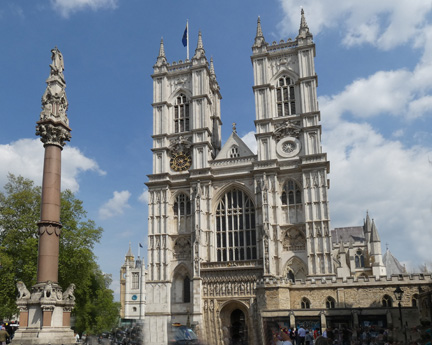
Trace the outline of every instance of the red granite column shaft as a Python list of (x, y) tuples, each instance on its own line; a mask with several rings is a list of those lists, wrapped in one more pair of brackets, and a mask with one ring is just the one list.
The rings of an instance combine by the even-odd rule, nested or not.
[(59, 237), (60, 229), (60, 202), (61, 172), (61, 153), (62, 149), (57, 145), (45, 145), (45, 151), (43, 177), (41, 207), (41, 220), (39, 223), (39, 243), (38, 264), (37, 281), (38, 283), (47, 281), (58, 282)]

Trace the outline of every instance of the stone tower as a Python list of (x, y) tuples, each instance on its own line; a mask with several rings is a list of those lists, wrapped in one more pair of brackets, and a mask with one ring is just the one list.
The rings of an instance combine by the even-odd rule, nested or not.
[[(168, 64), (162, 41), (153, 74), (153, 172), (149, 177), (148, 267), (146, 316), (148, 344), (165, 344), (171, 323), (191, 324), (208, 344), (220, 344), (235, 338), (253, 345), (261, 343), (260, 308), (266, 308), (265, 291), (257, 289), (257, 282), (263, 279), (301, 279), (334, 276), (327, 198), (329, 163), (321, 148), (321, 125), (316, 93), (317, 79), (314, 67), (315, 46), (302, 11), (299, 33), (295, 40), (270, 44), (265, 41), (259, 18), (251, 57), (254, 79), (253, 92), (255, 97), (257, 154), (253, 153), (238, 135), (236, 123), (226, 143), (221, 147), (220, 94), (213, 63), (207, 61), (200, 33), (195, 54), (191, 60)], [(157, 328), (162, 331), (156, 334), (150, 330)]]
[(64, 293), (58, 283), (59, 238), (61, 233), (60, 212), (61, 160), (61, 152), (64, 144), (71, 139), (69, 123), (66, 112), (68, 107), (68, 102), (65, 91), (66, 85), (63, 73), (64, 63), (62, 53), (56, 48), (52, 49), (52, 62), (50, 66), (50, 75), (47, 80), (47, 88), (42, 97), (42, 111), (36, 127), (36, 135), (40, 135), (45, 149), (42, 189), (41, 210), (41, 218), (38, 224), (39, 243), (38, 258), (37, 282), (29, 293), (23, 282), (17, 282), (19, 294), (17, 304), (20, 310), (20, 327), (15, 336), (13, 342), (19, 344), (75, 344), (74, 332), (70, 329), (70, 314), (75, 304), (74, 287), (72, 283)]

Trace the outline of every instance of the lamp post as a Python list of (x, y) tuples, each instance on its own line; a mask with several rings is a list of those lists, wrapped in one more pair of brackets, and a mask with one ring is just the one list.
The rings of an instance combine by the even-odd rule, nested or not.
[(401, 302), (404, 292), (400, 287), (398, 285), (394, 292), (395, 297), (398, 302), (399, 314), (400, 318), (401, 328), (402, 329), (404, 334), (405, 344), (407, 344), (407, 336), (406, 329), (403, 324)]

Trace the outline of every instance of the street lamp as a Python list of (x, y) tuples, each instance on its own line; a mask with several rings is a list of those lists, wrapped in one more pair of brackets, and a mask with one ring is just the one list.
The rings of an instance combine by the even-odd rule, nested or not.
[(405, 344), (407, 344), (407, 335), (406, 330), (403, 324), (402, 313), (401, 302), (404, 292), (398, 285), (394, 292), (395, 297), (398, 302), (399, 314), (400, 318), (401, 328), (403, 331), (404, 332)]

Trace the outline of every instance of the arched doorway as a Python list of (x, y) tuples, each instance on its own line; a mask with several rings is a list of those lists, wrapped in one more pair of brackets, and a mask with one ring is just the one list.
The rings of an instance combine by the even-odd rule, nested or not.
[(222, 345), (251, 345), (255, 343), (251, 338), (249, 321), (248, 307), (239, 301), (229, 301), (221, 308), (220, 317), (222, 329)]
[(248, 339), (247, 332), (247, 326), (245, 320), (245, 314), (239, 309), (235, 309), (231, 314), (230, 318), (231, 324), (230, 330), (231, 340), (231, 345), (244, 345), (248, 344), (247, 339)]

